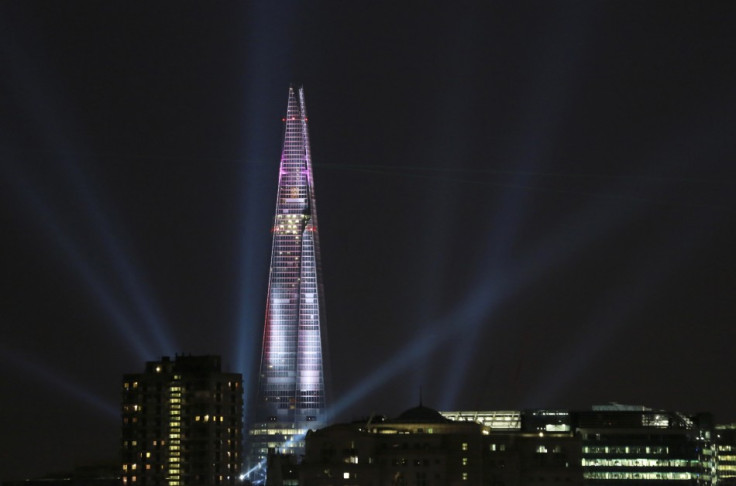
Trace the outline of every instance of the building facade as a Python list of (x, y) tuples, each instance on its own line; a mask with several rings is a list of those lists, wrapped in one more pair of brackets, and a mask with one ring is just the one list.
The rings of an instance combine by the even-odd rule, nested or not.
[[(304, 460), (298, 467), (298, 484), (305, 486), (350, 486), (354, 485), (377, 486), (467, 486), (474, 485), (507, 486), (563, 484), (571, 486), (582, 484), (582, 471), (580, 467), (580, 441), (570, 432), (538, 433), (534, 431), (506, 428), (496, 431), (489, 426), (473, 420), (452, 420), (429, 408), (420, 406), (406, 411), (394, 419), (375, 418), (362, 422), (333, 425), (308, 434)], [(295, 469), (292, 464), (282, 469), (281, 476), (288, 477), (288, 472)]]
[(732, 426), (714, 428), (710, 414), (685, 415), (681, 413), (613, 404), (588, 411), (547, 410), (503, 411), (460, 411), (439, 413), (422, 406), (409, 410), (395, 419), (374, 418), (359, 422), (333, 425), (308, 434), (304, 459), (299, 465), (283, 456), (272, 462), (280, 484), (311, 486), (439, 486), (604, 485), (697, 485), (732, 484), (734, 439)]
[(287, 107), (274, 222), (271, 229), (273, 237), (257, 400), (254, 419), (251, 423), (248, 432), (250, 470), (262, 466), (269, 451), (298, 455), (303, 453), (305, 432), (321, 426), (321, 418), (326, 405), (325, 372), (323, 365), (323, 353), (325, 349), (324, 305), (317, 217), (306, 112), (303, 88), (295, 89), (290, 87)]
[(716, 483), (715, 452), (712, 436), (712, 419), (708, 413), (691, 416), (676, 412), (653, 410), (621, 410), (599, 407), (598, 410), (578, 412), (573, 415), (575, 430), (582, 440), (582, 463), (586, 484), (596, 485), (633, 484), (680, 485), (709, 485)]
[(736, 486), (736, 423), (720, 425), (715, 427), (716, 459), (716, 465), (719, 486)]
[(173, 360), (165, 356), (159, 361), (146, 362), (144, 373), (126, 374), (123, 378), (122, 409), (122, 483), (127, 486), (140, 485), (154, 486), (235, 485), (243, 465), (242, 449), (243, 405), (242, 374), (222, 372), (220, 356), (176, 356)]
[[(488, 425), (496, 433), (503, 431), (510, 436), (536, 434), (548, 437), (558, 434), (571, 434), (577, 439), (579, 450), (576, 457), (567, 455), (577, 461), (585, 484), (614, 485), (659, 485), (676, 484), (706, 485), (722, 481), (716, 473), (716, 449), (712, 432), (712, 420), (709, 414), (686, 415), (678, 412), (655, 410), (640, 406), (614, 404), (595, 406), (592, 411), (538, 410), (491, 412), (466, 411), (462, 412), (442, 412), (445, 416), (458, 420), (474, 421)], [(727, 474), (729, 456), (724, 455), (722, 474)], [(727, 434), (723, 434), (723, 454), (728, 452)], [(538, 450), (550, 452), (550, 448), (546, 445)]]

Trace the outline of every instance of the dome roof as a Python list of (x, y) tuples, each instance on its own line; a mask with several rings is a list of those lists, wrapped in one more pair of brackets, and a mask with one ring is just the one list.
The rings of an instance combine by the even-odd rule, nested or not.
[(433, 423), (447, 423), (452, 421), (442, 416), (438, 411), (422, 405), (409, 409), (400, 414), (395, 420), (395, 422)]

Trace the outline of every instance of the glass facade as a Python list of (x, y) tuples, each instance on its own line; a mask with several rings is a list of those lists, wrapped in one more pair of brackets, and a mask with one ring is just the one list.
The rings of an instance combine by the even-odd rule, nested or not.
[(717, 468), (718, 484), (724, 486), (736, 486), (736, 423), (716, 426), (716, 436)]
[[(612, 486), (616, 484), (639, 485), (652, 484), (736, 486), (736, 425), (717, 426), (714, 439), (711, 414), (686, 415), (679, 412), (654, 410), (645, 407), (611, 404), (594, 407), (593, 411), (537, 410), (513, 411), (476, 411), (442, 412), (443, 416), (458, 421), (471, 421), (483, 424), (490, 428), (488, 450), (490, 454), (500, 455), (514, 449), (514, 443), (524, 436), (534, 447), (535, 457), (525, 464), (522, 456), (521, 469), (528, 469), (521, 484), (531, 484), (543, 477), (542, 471), (533, 468), (563, 462), (578, 465), (582, 484)], [(577, 441), (577, 452), (560, 455), (565, 449), (565, 436)], [(508, 469), (513, 463), (506, 458), (503, 465)], [(503, 441), (504, 436), (514, 440)], [(540, 443), (534, 444), (535, 436)]]
[(286, 118), (275, 214), (272, 230), (273, 238), (260, 371), (256, 422), (252, 424), (250, 435), (252, 459), (262, 460), (268, 449), (276, 449), (281, 452), (299, 454), (303, 448), (302, 435), (310, 428), (317, 428), (326, 403), (322, 345), (324, 337), (323, 302), (317, 217), (303, 88), (290, 88)]
[(494, 430), (505, 430), (512, 431), (521, 429), (521, 411), (444, 411), (440, 412), (444, 417), (454, 421), (459, 421), (476, 422), (489, 427)]
[(587, 484), (625, 484), (681, 484), (708, 485), (716, 483), (713, 444), (711, 438), (711, 417), (707, 414), (688, 416), (675, 412), (645, 410), (641, 411), (625, 410), (597, 410), (599, 411), (577, 413), (577, 431), (582, 440), (582, 456), (583, 478)]

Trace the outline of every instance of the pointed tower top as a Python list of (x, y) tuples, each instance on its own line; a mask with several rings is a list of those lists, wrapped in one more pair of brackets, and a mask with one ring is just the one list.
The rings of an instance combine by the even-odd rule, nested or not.
[(302, 92), (304, 88), (302, 83), (298, 83), (293, 82), (289, 84), (289, 93), (296, 92)]

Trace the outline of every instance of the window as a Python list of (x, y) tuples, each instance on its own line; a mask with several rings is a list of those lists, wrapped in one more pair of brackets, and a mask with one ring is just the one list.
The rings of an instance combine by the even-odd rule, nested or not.
[(468, 444), (467, 442), (463, 442), (461, 446), (461, 448), (463, 451), (467, 451), (468, 449)]

